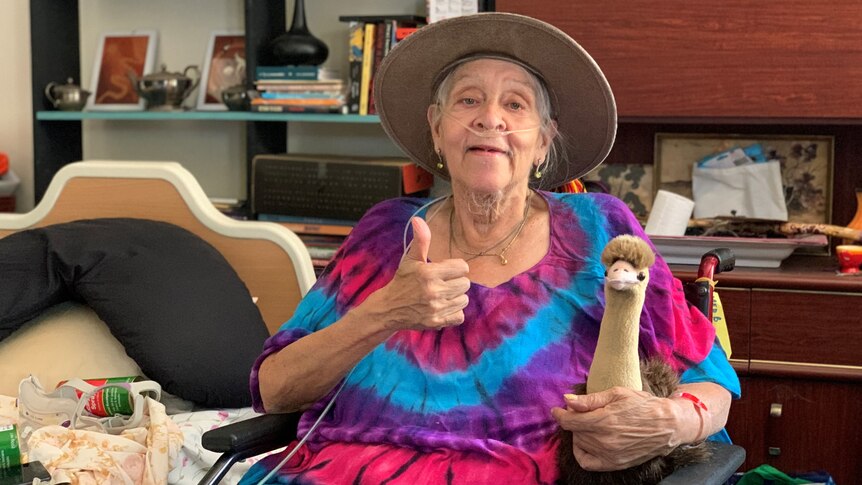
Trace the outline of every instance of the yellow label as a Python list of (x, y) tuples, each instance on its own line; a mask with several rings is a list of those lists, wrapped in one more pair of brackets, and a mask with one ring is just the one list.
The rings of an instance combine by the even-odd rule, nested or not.
[(713, 292), (712, 321), (716, 331), (716, 335), (722, 348), (729, 359), (731, 355), (731, 346), (729, 334), (722, 304), (717, 292)]

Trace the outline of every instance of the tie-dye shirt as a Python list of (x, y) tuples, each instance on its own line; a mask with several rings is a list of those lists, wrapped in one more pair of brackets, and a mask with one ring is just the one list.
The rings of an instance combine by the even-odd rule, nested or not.
[[(472, 283), (464, 324), (439, 331), (399, 331), (374, 349), (355, 367), (329, 413), (308, 441), (276, 476), (281, 483), (310, 484), (444, 484), (510, 484), (553, 483), (557, 478), (554, 435), (558, 427), (549, 410), (564, 405), (563, 396), (575, 383), (584, 382), (595, 350), (603, 308), (604, 269), (599, 257), (607, 241), (622, 233), (646, 237), (636, 219), (620, 200), (603, 194), (555, 194), (539, 192), (549, 204), (551, 244), (547, 253), (534, 267), (493, 288)], [(427, 199), (396, 199), (378, 204), (360, 221), (292, 317), (268, 342), (252, 371), (251, 388), (256, 409), (263, 411), (256, 372), (264, 358), (302, 337), (330, 325), (392, 279), (402, 255), (404, 227)], [(639, 347), (641, 357), (660, 355), (683, 374), (683, 381), (715, 381), (738, 395), (739, 384), (722, 351), (714, 346), (714, 330), (709, 321), (686, 304), (679, 284), (660, 256), (652, 268), (641, 323)], [(245, 475), (242, 484), (256, 483), (285, 455), (279, 454), (262, 460)], [(303, 436), (332, 396), (328, 395), (307, 411), (300, 422), (299, 435)]]

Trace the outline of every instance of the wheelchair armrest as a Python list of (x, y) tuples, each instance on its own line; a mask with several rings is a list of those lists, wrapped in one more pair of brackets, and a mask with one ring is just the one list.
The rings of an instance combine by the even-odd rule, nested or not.
[(296, 438), (297, 429), (300, 413), (290, 414), (267, 414), (214, 429), (203, 433), (201, 441), (203, 447), (211, 451), (224, 453), (239, 454), (244, 458), (285, 446)]
[(707, 442), (712, 455), (706, 462), (689, 465), (678, 469), (661, 481), (659, 485), (687, 485), (692, 484), (715, 485), (723, 485), (745, 461), (746, 453), (741, 446), (724, 443)]
[(201, 439), (202, 446), (207, 450), (223, 453), (197, 485), (217, 485), (233, 465), (240, 460), (274, 450), (287, 445), (296, 438), (298, 423), (301, 413), (291, 414), (269, 414), (234, 423), (205, 432)]

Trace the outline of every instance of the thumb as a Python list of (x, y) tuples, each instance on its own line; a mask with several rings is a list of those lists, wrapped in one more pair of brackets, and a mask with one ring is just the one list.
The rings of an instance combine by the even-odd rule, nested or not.
[(419, 217), (413, 217), (411, 220), (413, 231), (413, 240), (408, 251), (407, 256), (411, 259), (423, 262), (427, 262), (428, 253), (430, 246), (431, 236), (430, 229), (425, 220)]
[(583, 395), (565, 394), (564, 396), (567, 407), (573, 411), (582, 412), (589, 412), (603, 407), (616, 400), (615, 394), (608, 391), (604, 391), (595, 393)]

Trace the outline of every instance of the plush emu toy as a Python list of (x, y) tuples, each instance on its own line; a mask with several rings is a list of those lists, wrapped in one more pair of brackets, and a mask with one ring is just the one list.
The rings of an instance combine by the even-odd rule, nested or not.
[[(656, 258), (649, 245), (639, 237), (624, 235), (611, 240), (602, 253), (602, 263), (607, 267), (605, 289), (606, 304), (596, 349), (586, 383), (574, 386), (575, 395), (598, 392), (617, 386), (643, 390), (660, 397), (668, 397), (676, 390), (679, 380), (678, 374), (663, 361), (656, 358), (640, 363), (638, 353), (638, 341), (640, 318), (649, 277), (649, 268)], [(561, 483), (567, 484), (626, 485), (657, 483), (676, 469), (687, 464), (706, 460), (710, 454), (703, 444), (680, 446), (666, 456), (659, 456), (637, 466), (613, 472), (591, 472), (583, 470), (574, 458), (571, 432), (560, 430), (560, 445), (558, 455)]]

